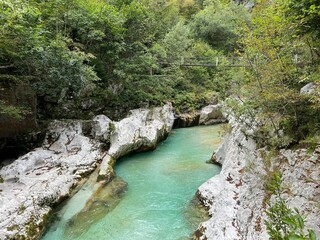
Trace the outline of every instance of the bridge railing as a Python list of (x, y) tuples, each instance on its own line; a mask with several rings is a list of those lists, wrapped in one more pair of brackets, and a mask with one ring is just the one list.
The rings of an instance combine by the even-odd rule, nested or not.
[(202, 66), (207, 67), (239, 67), (244, 66), (249, 64), (247, 63), (246, 63), (245, 59), (241, 57), (231, 57), (219, 56), (215, 56), (213, 57), (182, 57), (179, 59), (159, 59), (159, 63), (165, 65), (178, 65), (184, 67)]

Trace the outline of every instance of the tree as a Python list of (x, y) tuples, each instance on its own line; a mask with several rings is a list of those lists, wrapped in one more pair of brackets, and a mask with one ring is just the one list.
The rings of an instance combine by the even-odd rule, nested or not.
[(294, 60), (294, 54), (299, 53), (302, 59), (307, 58), (306, 45), (303, 41), (294, 34), (296, 30), (294, 25), (291, 20), (285, 17), (286, 5), (284, 0), (273, 1), (263, 0), (255, 7), (252, 23), (253, 27), (248, 26), (246, 35), (242, 42), (245, 51), (241, 55), (245, 58), (248, 63), (249, 67), (244, 70), (245, 80), (240, 91), (236, 88), (238, 98), (242, 101), (239, 106), (234, 108), (251, 115), (255, 122), (251, 127), (256, 131), (255, 138), (262, 144), (269, 144), (280, 147), (288, 146), (305, 138), (318, 127), (314, 123), (320, 121), (317, 113), (319, 109), (314, 107), (309, 100), (310, 96), (300, 95), (300, 88), (305, 84), (306, 74), (309, 75), (306, 68), (301, 68)]
[(242, 5), (237, 5), (231, 2), (214, 1), (210, 2), (208, 1), (204, 9), (199, 12), (195, 15), (191, 24), (192, 30), (196, 38), (198, 38), (207, 43), (212, 47), (217, 50), (221, 50), (226, 54), (230, 53), (237, 49), (238, 45), (237, 41), (240, 35), (240, 30), (241, 22), (245, 22), (248, 21), (248, 12), (246, 12)]
[(267, 219), (265, 222), (271, 240), (316, 240), (316, 236), (314, 231), (310, 229), (307, 230), (308, 234), (306, 232), (304, 220), (297, 209), (293, 210), (287, 206), (286, 201), (282, 198), (281, 194), (283, 191), (281, 184), (282, 184), (282, 175), (278, 172), (274, 172), (272, 176), (271, 180), (267, 185), (267, 191), (275, 197), (275, 201), (268, 201), (268, 208), (266, 211)]

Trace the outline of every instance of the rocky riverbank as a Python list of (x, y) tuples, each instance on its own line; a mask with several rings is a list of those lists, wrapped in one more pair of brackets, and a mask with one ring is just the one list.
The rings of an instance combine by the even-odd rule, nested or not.
[(190, 113), (184, 113), (176, 114), (175, 119), (176, 117), (176, 120), (174, 124), (174, 128), (180, 128), (196, 126), (201, 125), (209, 125), (228, 122), (227, 121), (227, 119), (223, 116), (222, 111), (222, 104), (217, 103), (213, 105), (209, 105), (201, 109), (201, 110)]
[(266, 193), (265, 188), (269, 175), (274, 169), (278, 169), (283, 175), (282, 179), (286, 189), (281, 196), (287, 201), (287, 205), (292, 208), (297, 207), (302, 215), (306, 218), (306, 228), (312, 228), (316, 233), (320, 240), (320, 222), (319, 218), (320, 212), (319, 202), (320, 196), (320, 145), (312, 152), (308, 152), (307, 149), (287, 150), (280, 150), (276, 155), (269, 158), (266, 149), (257, 149), (255, 142), (251, 139), (245, 136), (241, 130), (241, 126), (231, 120), (232, 131), (225, 136), (223, 143), (214, 156), (213, 160), (223, 165), (220, 174), (210, 179), (199, 188), (198, 195), (204, 204), (208, 207), (211, 218), (207, 221), (200, 224), (195, 234), (196, 239), (228, 240), (235, 239), (245, 239), (250, 240), (265, 239), (269, 239), (264, 222), (266, 219), (265, 210), (267, 206), (265, 201), (271, 196)]
[[(105, 159), (109, 156), (115, 159), (134, 151), (144, 151), (154, 149), (157, 143), (168, 135), (173, 125), (174, 119), (174, 112), (170, 103), (161, 108), (132, 110), (128, 117), (119, 122), (114, 122), (102, 115), (97, 116), (91, 121), (74, 120), (70, 121), (55, 121), (50, 124), (45, 140), (41, 148), (37, 148), (4, 167), (0, 171), (0, 239), (38, 239), (45, 226), (46, 220), (53, 207), (70, 196), (72, 190), (83, 182), (84, 177), (91, 173), (98, 166), (100, 161), (103, 160), (100, 176), (100, 180), (109, 181), (112, 177), (113, 170), (110, 165), (106, 171), (107, 177), (102, 173)], [(109, 144), (111, 148), (107, 152)]]
[[(55, 121), (50, 124), (42, 147), (35, 149), (6, 166), (0, 169), (0, 239), (38, 239), (44, 228), (48, 217), (54, 207), (70, 196), (76, 187), (81, 185), (85, 181), (85, 177), (100, 166), (98, 181), (109, 182), (114, 176), (113, 166), (118, 158), (133, 152), (146, 151), (155, 149), (158, 142), (167, 137), (173, 127), (175, 119), (174, 110), (170, 103), (162, 107), (132, 110), (127, 117), (118, 122), (114, 122), (104, 115), (95, 116), (92, 121), (71, 120), (67, 121)], [(203, 125), (216, 120), (220, 121), (221, 112), (219, 113), (221, 106), (212, 105), (205, 108), (198, 114), (201, 119)]]

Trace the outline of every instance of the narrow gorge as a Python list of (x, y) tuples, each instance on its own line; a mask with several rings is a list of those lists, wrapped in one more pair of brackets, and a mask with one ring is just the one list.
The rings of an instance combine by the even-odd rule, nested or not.
[(316, 240), (320, 238), (320, 0), (60, 0), (0, 0), (0, 240), (57, 240), (61, 239), (154, 240)]
[[(154, 150), (159, 142), (168, 136), (174, 123), (174, 115), (171, 103), (158, 108), (132, 110), (128, 117), (118, 122), (114, 122), (105, 116), (101, 115), (94, 117), (92, 121), (70, 121), (66, 122), (54, 121), (49, 127), (43, 146), (23, 156), (0, 170), (2, 180), (1, 189), (1, 229), (0, 234), (3, 239), (27, 238), (36, 239), (40, 236), (46, 225), (53, 208), (71, 195), (75, 191), (79, 191), (78, 186), (82, 186), (84, 178), (99, 167), (96, 172), (96, 179), (98, 186), (93, 194), (103, 192), (104, 187), (113, 189), (118, 195), (127, 184), (117, 178), (114, 170), (114, 166), (117, 159), (127, 154), (141, 151)], [(221, 107), (212, 106), (206, 108), (198, 114), (202, 124), (212, 121), (221, 122), (226, 121), (219, 112)], [(207, 175), (195, 184), (192, 190), (185, 186), (190, 191), (187, 199), (191, 200), (192, 196), (195, 192), (198, 185), (214, 174), (209, 168)], [(203, 152), (207, 146), (206, 157), (202, 157), (202, 165), (206, 166), (205, 162), (212, 153), (214, 144), (203, 144)], [(188, 148), (192, 149), (193, 144), (200, 146), (197, 142), (199, 140), (196, 133), (195, 138)], [(184, 156), (183, 146), (177, 147), (178, 155)], [(188, 155), (193, 161), (198, 160), (191, 151)], [(215, 129), (211, 134), (207, 134), (207, 138), (218, 133)], [(197, 180), (203, 173), (195, 171)], [(88, 200), (88, 204), (94, 204), (96, 200)], [(113, 209), (112, 205), (107, 212)], [(191, 167), (196, 165), (189, 163)], [(103, 209), (101, 214), (106, 213)]]

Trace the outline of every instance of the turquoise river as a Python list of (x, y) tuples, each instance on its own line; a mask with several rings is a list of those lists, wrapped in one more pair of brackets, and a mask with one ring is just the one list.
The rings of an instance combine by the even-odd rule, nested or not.
[[(69, 240), (73, 239), (82, 240), (143, 240), (147, 239), (154, 240), (173, 240), (188, 239), (196, 229), (200, 221), (204, 220), (203, 216), (194, 197), (198, 187), (208, 179), (219, 173), (220, 169), (218, 166), (206, 163), (220, 143), (219, 132), (220, 125), (175, 129), (166, 140), (159, 144), (155, 151), (136, 154), (118, 160), (115, 169), (117, 176), (113, 181), (105, 186), (101, 187), (101, 183), (95, 183), (95, 173), (91, 176), (84, 186), (55, 213), (49, 228), (41, 239), (46, 240)], [(95, 195), (91, 196), (94, 191)]]

